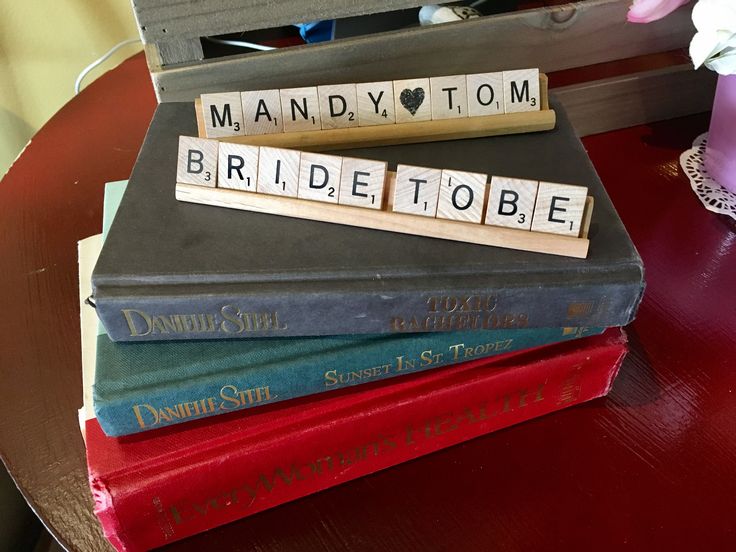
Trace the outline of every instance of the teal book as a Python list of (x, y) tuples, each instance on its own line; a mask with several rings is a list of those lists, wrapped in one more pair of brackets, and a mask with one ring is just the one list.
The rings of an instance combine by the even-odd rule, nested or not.
[[(296, 338), (263, 338), (244, 340), (132, 343), (112, 342), (100, 324), (98, 328), (93, 400), (95, 414), (107, 436), (122, 436), (214, 415), (436, 368), (483, 357), (509, 353), (602, 332), (604, 328), (585, 327), (467, 331)], [(108, 228), (125, 187), (124, 181), (106, 186), (103, 231)]]

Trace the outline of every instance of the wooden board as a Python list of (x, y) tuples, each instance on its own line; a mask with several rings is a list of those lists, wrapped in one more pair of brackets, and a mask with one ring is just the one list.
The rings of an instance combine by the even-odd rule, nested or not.
[(322, 20), (355, 16), (421, 6), (425, 3), (421, 0), (364, 0), (358, 1), (332, 0), (291, 0), (287, 2), (274, 0), (135, 0), (133, 7), (144, 42), (157, 42), (175, 36), (180, 38), (195, 37), (270, 28), (314, 20), (317, 13)]
[(197, 61), (204, 60), (204, 55), (200, 38), (181, 38), (179, 39), (161, 41), (154, 44), (145, 44), (146, 56), (153, 55), (156, 63), (162, 66), (172, 65), (178, 63)]
[[(693, 34), (689, 8), (679, 9), (663, 20), (645, 25), (626, 24), (625, 20), (628, 4), (620, 0), (590, 0), (563, 6), (530, 10), (428, 27), (408, 29), (265, 52), (237, 55), (201, 63), (193, 62), (166, 69), (151, 63), (152, 78), (159, 101), (191, 101), (203, 92), (306, 86), (317, 82), (322, 85), (387, 80), (458, 73), (467, 74), (534, 66), (546, 72), (588, 65), (686, 47)], [(149, 56), (149, 63), (155, 62), (155, 56)]]
[[(180, 201), (325, 222), (470, 243), (580, 258), (587, 257), (589, 242), (587, 235), (590, 216), (585, 212), (581, 229), (581, 237), (572, 237), (463, 222), (437, 219), (399, 213), (289, 198), (177, 183), (176, 188), (176, 199)], [(395, 173), (389, 173), (386, 195), (393, 198)], [(592, 201), (588, 201), (585, 208), (592, 209)]]
[(613, 130), (707, 111), (711, 109), (718, 75), (706, 69), (694, 71), (690, 63), (675, 66), (566, 86), (554, 90), (555, 95), (565, 109), (577, 133), (580, 137)]

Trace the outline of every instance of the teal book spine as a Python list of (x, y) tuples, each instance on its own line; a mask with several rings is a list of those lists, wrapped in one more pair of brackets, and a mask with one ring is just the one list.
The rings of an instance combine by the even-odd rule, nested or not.
[(93, 394), (95, 413), (103, 430), (110, 436), (123, 436), (211, 416), (408, 374), (490, 356), (509, 353), (603, 332), (603, 328), (547, 328), (527, 329), (448, 332), (401, 335), (347, 336), (312, 338), (282, 338), (224, 341), (174, 342), (129, 344), (112, 342), (104, 332), (97, 337), (96, 375)]

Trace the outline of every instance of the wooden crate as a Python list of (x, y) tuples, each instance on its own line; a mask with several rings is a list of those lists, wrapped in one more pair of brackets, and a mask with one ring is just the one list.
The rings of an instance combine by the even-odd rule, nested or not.
[[(319, 19), (331, 19), (415, 7), (427, 2), (414, 0), (186, 0), (132, 0), (158, 101), (192, 101), (201, 93), (383, 80), (533, 67), (547, 73), (687, 47), (694, 31), (690, 18), (690, 8), (681, 8), (660, 22), (643, 25), (625, 22), (628, 0), (587, 0), (559, 6), (540, 8), (427, 27), (419, 27), (321, 43), (203, 60), (202, 37), (266, 28)], [(703, 111), (711, 105), (716, 76), (710, 71), (695, 71), (687, 64), (675, 66), (566, 87), (557, 92), (581, 135)]]

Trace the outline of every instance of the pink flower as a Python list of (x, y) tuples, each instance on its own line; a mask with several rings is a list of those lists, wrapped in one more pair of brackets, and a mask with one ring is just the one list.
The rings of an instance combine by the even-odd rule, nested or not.
[(662, 18), (672, 12), (679, 7), (689, 2), (689, 0), (634, 0), (629, 9), (627, 16), (627, 21), (635, 23), (648, 23)]

